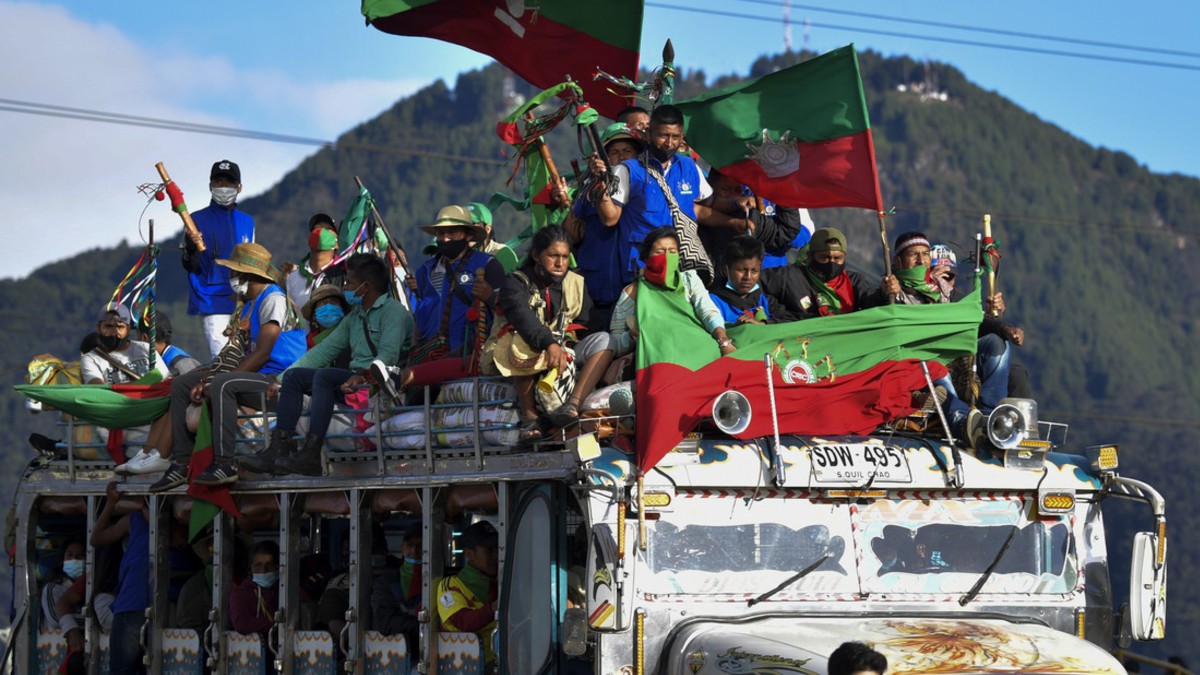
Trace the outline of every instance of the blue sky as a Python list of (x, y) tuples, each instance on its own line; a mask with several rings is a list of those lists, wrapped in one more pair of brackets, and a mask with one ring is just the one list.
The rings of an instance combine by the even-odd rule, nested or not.
[[(365, 27), (356, 2), (325, 0), (238, 3), (84, 2), (0, 2), (0, 98), (328, 139), (375, 115), (423, 85), (489, 63), (486, 57), (455, 46), (424, 39), (389, 36)], [(1200, 9), (1182, 0), (1143, 4), (1017, 0), (1001, 3), (900, 0), (832, 3), (811, 0), (791, 7), (793, 46), (804, 46), (804, 20), (809, 19), (808, 46), (820, 52), (852, 42), (860, 49), (951, 63), (977, 83), (1090, 143), (1127, 152), (1154, 171), (1200, 176), (1200, 142), (1189, 126), (1200, 83), (1200, 48), (1192, 48)], [(195, 208), (207, 202), (207, 168), (225, 156), (242, 164), (246, 194), (262, 193), (314, 150), (309, 147), (28, 115), (0, 110), (6, 159), (0, 170), (0, 205), (4, 231), (27, 239), (20, 261), (10, 261), (0, 276), (23, 277), (42, 264), (97, 246), (139, 241), (138, 224), (145, 202), (133, 188), (154, 180), (153, 163), (163, 160)], [(782, 0), (649, 0), (643, 33), (643, 63), (655, 63), (665, 38), (672, 38), (680, 67), (703, 69), (709, 76), (744, 71), (757, 56), (783, 50)], [(978, 33), (831, 13), (820, 8), (1187, 52), (1168, 55)], [(925, 40), (918, 35), (1181, 64), (1188, 68), (1170, 68), (1019, 52)], [(665, 4), (773, 18), (765, 21), (680, 11), (656, 6)], [(144, 213), (174, 232), (178, 222), (163, 204), (154, 203)]]

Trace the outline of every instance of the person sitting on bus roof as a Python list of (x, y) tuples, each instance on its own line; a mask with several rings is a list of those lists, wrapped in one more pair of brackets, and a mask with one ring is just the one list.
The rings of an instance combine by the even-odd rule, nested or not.
[(298, 264), (286, 263), (280, 267), (286, 278), (286, 290), (289, 297), (299, 308), (306, 305), (314, 291), (322, 285), (333, 285), (340, 288), (346, 272), (344, 264), (333, 265), (338, 242), (338, 229), (332, 217), (324, 213), (315, 213), (308, 221), (308, 236), (307, 240), (309, 251)]
[(212, 436), (216, 458), (202, 474), (192, 479), (200, 485), (218, 485), (237, 481), (237, 475), (232, 462), (237, 434), (239, 407), (244, 405), (256, 409), (262, 405), (261, 396), (277, 376), (305, 353), (306, 343), (298, 312), (277, 282), (278, 271), (271, 262), (271, 253), (260, 244), (247, 243), (237, 245), (229, 259), (218, 260), (217, 265), (230, 268), (230, 283), (243, 305), (239, 321), (246, 325), (250, 344), (234, 371), (214, 374), (206, 393), (202, 384), (208, 373), (207, 369), (199, 369), (173, 379), (171, 388), (169, 412), (173, 436), (172, 464), (150, 490), (159, 491), (172, 488), (187, 481), (193, 441), (187, 426), (186, 408), (193, 403), (201, 403), (206, 396), (212, 401)]
[[(678, 269), (679, 242), (673, 227), (662, 227), (651, 231), (642, 244), (639, 251), (641, 260), (645, 266), (642, 276), (648, 283), (662, 287), (675, 288), (677, 284), (681, 284), (698, 320), (717, 342), (723, 356), (736, 351), (736, 346), (726, 333), (723, 318), (696, 272), (692, 270), (683, 270), (674, 275), (669, 272)], [(626, 286), (614, 311), (610, 327), (616, 358), (632, 352), (638, 337), (636, 310), (637, 283)]]
[(816, 230), (809, 244), (805, 262), (764, 270), (761, 280), (764, 291), (779, 301), (773, 312), (779, 321), (790, 321), (821, 316), (838, 315), (886, 304), (887, 300), (880, 287), (874, 287), (860, 274), (845, 269), (848, 252), (846, 237), (839, 229), (829, 227)]
[[(161, 311), (155, 311), (155, 347), (158, 355), (168, 369), (170, 377), (175, 377), (199, 368), (202, 364), (187, 352), (172, 343), (173, 329), (169, 316)], [(138, 340), (150, 343), (149, 326), (145, 316), (138, 326)]]
[(828, 675), (886, 675), (888, 664), (886, 657), (861, 642), (845, 642), (832, 652), (828, 661)]
[(120, 499), (116, 481), (106, 485), (106, 498), (104, 506), (96, 519), (90, 538), (91, 545), (97, 548), (124, 541), (124, 550), (119, 567), (117, 590), (111, 607), (113, 614), (110, 638), (110, 673), (142, 673), (142, 657), (141, 630), (145, 620), (145, 609), (151, 605), (149, 558), (151, 554), (151, 543), (149, 539), (149, 507), (143, 500), (140, 507), (113, 522), (113, 514)]
[[(533, 235), (528, 261), (506, 279), (499, 297), (499, 305), (506, 323), (496, 328), (497, 343), (492, 353), (495, 369), (514, 380), (522, 422), (522, 441), (536, 440), (541, 434), (534, 389), (539, 379), (548, 371), (554, 371), (568, 383), (574, 381), (573, 387), (550, 399), (562, 402), (546, 412), (546, 419), (553, 427), (563, 427), (578, 420), (580, 407), (599, 381), (612, 358), (611, 339), (607, 332), (592, 333), (580, 341), (575, 341), (575, 331), (582, 331), (591, 306), (582, 277), (568, 269), (570, 258), (570, 240), (562, 226), (548, 225)], [(574, 346), (573, 357), (566, 349)], [(570, 378), (569, 369), (576, 375)]]
[(267, 633), (274, 624), (274, 617), (279, 605), (279, 568), (280, 550), (278, 544), (271, 540), (264, 540), (257, 543), (251, 551), (250, 566), (251, 577), (233, 589), (229, 601), (230, 622), (234, 631), (245, 635)]
[(402, 546), (403, 560), (400, 569), (389, 569), (377, 578), (372, 588), (371, 603), (373, 629), (385, 635), (404, 635), (408, 645), (410, 654), (415, 654), (418, 624), (417, 613), (421, 606), (422, 580), (422, 543), (423, 529), (419, 520), (405, 530)]
[(498, 607), (497, 577), (498, 573), (498, 534), (494, 526), (486, 521), (479, 521), (466, 528), (459, 539), (465, 563), (457, 574), (444, 577), (437, 585), (435, 595), (438, 613), (443, 629), (454, 632), (474, 632), (479, 638), (485, 653), (485, 662), (489, 665), (495, 662), (495, 654), (492, 648), (492, 635), (496, 627), (495, 613)]
[(733, 325), (745, 323), (766, 324), (771, 318), (769, 298), (763, 294), (759, 281), (761, 274), (764, 251), (762, 243), (750, 236), (742, 235), (730, 240), (726, 246), (722, 258), (723, 273), (709, 290), (712, 301), (721, 313), (726, 324)]
[[(938, 304), (958, 301), (964, 296), (954, 285), (956, 259), (946, 246), (940, 246), (937, 264), (933, 264), (932, 247), (928, 238), (922, 232), (910, 231), (898, 235), (894, 243), (894, 275), (884, 279), (884, 292), (895, 297), (903, 304)], [(1003, 296), (998, 293), (984, 298), (984, 319), (980, 325), (975, 362), (975, 371), (979, 378), (979, 393), (976, 407), (981, 414), (990, 413), (1009, 392), (1011, 344), (1022, 346), (1024, 338), (1023, 329), (1004, 322), (1000, 317), (1004, 311)], [(970, 429), (979, 426), (978, 420), (970, 420), (972, 408), (959, 397), (950, 378), (946, 377), (936, 382), (948, 392), (943, 404), (953, 435), (970, 443), (974, 434)]]
[(741, 235), (750, 235), (764, 245), (763, 268), (788, 265), (788, 254), (791, 250), (803, 248), (810, 240), (814, 227), (807, 210), (783, 207), (763, 201), (760, 208), (759, 201), (743, 184), (713, 168), (707, 178), (714, 192), (708, 203), (714, 210), (732, 217), (733, 221), (726, 227), (700, 227), (700, 236), (719, 271), (724, 264), (722, 256), (731, 238)]
[[(331, 334), (351, 309), (344, 297), (342, 285), (344, 281), (344, 276), (337, 285), (327, 284), (317, 287), (311, 294), (308, 301), (301, 307), (301, 314), (309, 324), (309, 330), (306, 337), (308, 347), (310, 351)], [(348, 368), (350, 357), (348, 348), (342, 352), (334, 361), (335, 367)]]
[(485, 204), (478, 202), (469, 202), (465, 205), (472, 215), (472, 222), (478, 227), (482, 227), (484, 231), (482, 239), (478, 240), (475, 245), (476, 249), (493, 256), (502, 266), (506, 273), (515, 268), (519, 261), (517, 256), (508, 245), (495, 240), (493, 232), (493, 215), (491, 209)]

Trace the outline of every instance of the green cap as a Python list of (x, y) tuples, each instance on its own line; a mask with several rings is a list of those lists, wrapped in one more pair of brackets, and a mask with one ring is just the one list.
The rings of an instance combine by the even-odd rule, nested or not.
[[(847, 245), (845, 236), (839, 229), (830, 227), (817, 229), (812, 236), (809, 245), (809, 251), (815, 253), (836, 250), (846, 251)], [(836, 244), (828, 243), (836, 240)]]
[(490, 228), (493, 220), (491, 211), (486, 205), (476, 202), (470, 202), (465, 205), (471, 212), (474, 223), (480, 223)]

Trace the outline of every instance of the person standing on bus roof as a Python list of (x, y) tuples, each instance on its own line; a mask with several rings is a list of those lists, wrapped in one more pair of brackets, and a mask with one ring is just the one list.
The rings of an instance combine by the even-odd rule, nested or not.
[(110, 637), (110, 673), (125, 675), (144, 672), (142, 661), (141, 629), (145, 620), (145, 611), (151, 602), (149, 560), (151, 553), (149, 537), (149, 509), (144, 501), (140, 507), (113, 522), (113, 514), (120, 498), (115, 481), (106, 486), (106, 502), (96, 520), (90, 539), (91, 545), (96, 548), (125, 540), (125, 552), (121, 559), (118, 575), (118, 588), (111, 607), (113, 615)]
[[(235, 306), (236, 298), (230, 287), (230, 271), (217, 264), (217, 260), (231, 256), (236, 245), (255, 242), (254, 219), (236, 208), (236, 200), (242, 189), (240, 167), (230, 160), (221, 160), (213, 164), (210, 174), (210, 191), (213, 199), (208, 206), (191, 214), (197, 231), (185, 234), (182, 244), (182, 263), (189, 276), (189, 298), (188, 315), (200, 315), (211, 358), (215, 357), (227, 340), (224, 332)], [(202, 252), (198, 250), (201, 241), (206, 249)]]
[(861, 642), (844, 642), (830, 656), (828, 663), (828, 675), (886, 675), (888, 664), (886, 657)]
[(475, 632), (484, 648), (485, 662), (489, 665), (495, 662), (495, 654), (492, 648), (492, 636), (496, 627), (495, 613), (498, 607), (497, 575), (498, 571), (498, 533), (492, 524), (482, 520), (465, 529), (460, 538), (465, 564), (457, 574), (446, 577), (439, 582), (436, 591), (436, 602), (440, 620), (445, 629), (454, 632)]

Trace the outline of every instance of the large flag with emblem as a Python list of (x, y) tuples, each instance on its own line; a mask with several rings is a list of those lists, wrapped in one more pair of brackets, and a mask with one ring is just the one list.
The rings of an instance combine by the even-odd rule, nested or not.
[(16, 385), (14, 389), (30, 398), (89, 423), (112, 429), (122, 429), (148, 424), (166, 412), (169, 407), (170, 380), (151, 384), (100, 384)]
[(583, 86), (587, 101), (604, 115), (613, 117), (630, 102), (608, 90), (604, 82), (592, 80), (598, 69), (619, 77), (636, 78), (643, 16), (643, 0), (606, 0), (600, 4), (578, 0), (410, 0), (363, 0), (361, 9), (369, 24), (382, 31), (398, 35), (429, 37), (460, 45), (491, 56), (537, 87), (546, 88), (563, 81), (566, 75)]
[(872, 137), (857, 57), (853, 44), (765, 76), (676, 104), (684, 112), (688, 142), (715, 168), (749, 186), (758, 195), (784, 206), (800, 208), (857, 207), (883, 211)]
[(766, 357), (771, 356), (771, 375), (780, 434), (829, 435), (866, 433), (887, 422), (912, 412), (912, 392), (925, 388), (924, 361), (935, 379), (946, 373), (945, 362), (974, 353), (982, 314), (978, 289), (959, 302), (933, 305), (891, 305), (841, 315), (770, 325), (745, 324), (727, 330), (738, 349), (722, 358), (717, 343), (698, 320), (681, 286), (673, 290), (639, 281), (636, 310), (639, 329), (636, 364), (637, 444), (639, 468), (647, 471), (711, 413), (713, 402), (723, 392), (734, 388), (748, 398), (752, 407), (750, 426), (736, 437), (744, 439), (773, 435)]

